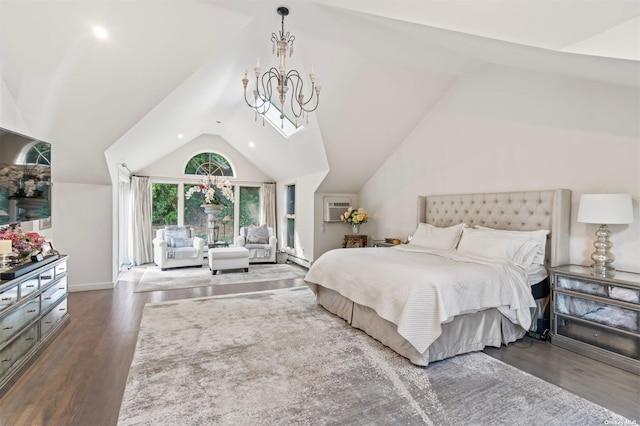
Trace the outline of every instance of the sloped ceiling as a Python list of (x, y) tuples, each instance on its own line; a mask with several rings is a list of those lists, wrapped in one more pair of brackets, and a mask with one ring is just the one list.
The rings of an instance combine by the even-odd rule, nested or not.
[[(640, 86), (640, 7), (638, 1), (574, 1), (472, 0), (468, 1), (326, 0), (285, 2), (291, 12), (285, 21), (285, 28), (296, 36), (294, 56), (286, 63), (306, 75), (313, 66), (322, 83), (321, 105), (302, 132), (285, 141), (274, 129), (257, 121), (242, 99), (241, 79), (245, 69), (251, 69), (259, 55), (263, 68), (277, 64), (271, 53), (270, 34), (279, 28), (278, 1), (17, 1), (0, 1), (0, 76), (28, 129), (14, 129), (54, 143), (55, 181), (110, 184), (116, 163), (125, 163), (134, 172), (173, 152), (178, 147), (204, 134), (219, 134), (269, 176), (278, 181), (313, 173), (328, 172), (320, 189), (326, 192), (356, 192), (461, 76), (493, 63), (635, 87)], [(91, 35), (92, 25), (102, 25), (109, 31), (109, 39), (101, 42)]]

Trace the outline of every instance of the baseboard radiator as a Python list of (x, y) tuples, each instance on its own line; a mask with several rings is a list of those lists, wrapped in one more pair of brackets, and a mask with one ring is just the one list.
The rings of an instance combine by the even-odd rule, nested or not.
[(295, 263), (308, 269), (311, 265), (311, 263), (309, 260), (302, 258), (289, 254), (288, 255), (288, 261)]

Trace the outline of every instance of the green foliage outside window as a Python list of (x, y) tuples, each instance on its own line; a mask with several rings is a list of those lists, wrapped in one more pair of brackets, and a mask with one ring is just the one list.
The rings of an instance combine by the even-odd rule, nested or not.
[(260, 225), (259, 221), (260, 195), (260, 187), (250, 187), (244, 186), (240, 188), (240, 207), (239, 212), (240, 216), (239, 221), (239, 227), (247, 227), (252, 224), (257, 226)]
[(152, 224), (154, 230), (169, 225), (176, 225), (178, 221), (178, 184), (164, 184), (154, 183), (152, 186)]

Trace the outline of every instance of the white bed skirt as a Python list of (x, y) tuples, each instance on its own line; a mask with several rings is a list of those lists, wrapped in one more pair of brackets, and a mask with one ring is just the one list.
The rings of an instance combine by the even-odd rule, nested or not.
[(482, 350), (487, 346), (499, 347), (522, 338), (526, 330), (508, 320), (495, 309), (491, 309), (475, 313), (455, 317), (453, 321), (442, 325), (442, 333), (430, 346), (424, 353), (420, 353), (398, 333), (396, 325), (380, 317), (373, 309), (355, 303), (333, 290), (317, 285), (310, 285), (311, 289), (315, 292), (318, 302), (330, 312), (342, 318), (354, 327), (362, 330), (374, 338), (417, 365), (426, 366), (431, 362), (440, 360), (460, 354)]

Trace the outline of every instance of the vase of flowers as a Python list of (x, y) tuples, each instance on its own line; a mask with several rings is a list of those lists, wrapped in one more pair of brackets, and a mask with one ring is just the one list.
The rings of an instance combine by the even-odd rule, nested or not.
[(205, 204), (218, 205), (226, 206), (226, 202), (222, 199), (232, 200), (233, 196), (233, 187), (228, 179), (217, 176), (209, 175), (205, 175), (200, 185), (191, 187), (186, 193), (185, 196), (189, 200), (194, 193), (200, 193), (204, 194), (205, 200)]
[(347, 211), (342, 215), (341, 220), (351, 225), (352, 227), (352, 232), (354, 235), (358, 235), (360, 230), (360, 225), (367, 222), (369, 219), (369, 215), (362, 207), (356, 210), (350, 206)]
[(45, 241), (44, 237), (43, 237), (36, 232), (25, 232), (17, 225), (11, 225), (0, 230), (0, 240), (10, 240), (12, 247), (12, 254), (15, 259), (23, 259), (27, 257), (32, 253), (40, 251)]

